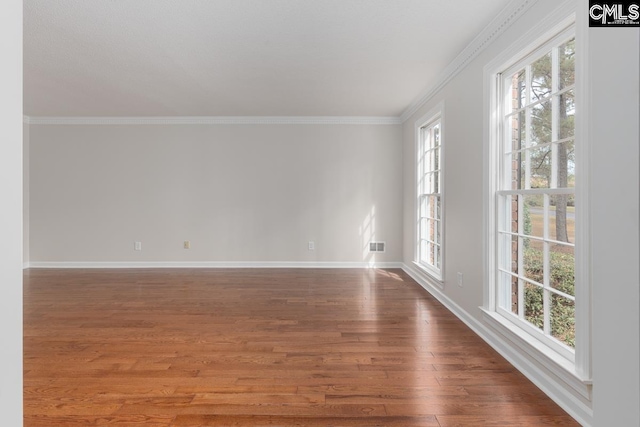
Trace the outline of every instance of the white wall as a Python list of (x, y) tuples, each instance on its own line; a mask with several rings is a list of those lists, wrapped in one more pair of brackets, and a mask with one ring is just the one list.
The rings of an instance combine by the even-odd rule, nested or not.
[(0, 138), (0, 193), (1, 197), (0, 220), (0, 327), (1, 332), (0, 359), (0, 412), (3, 426), (22, 426), (22, 243), (22, 0), (8, 0), (3, 3), (0, 15), (0, 56), (2, 63), (0, 70)]
[[(399, 125), (30, 125), (30, 259), (31, 263), (48, 262), (384, 262), (401, 260), (402, 184), (401, 129)], [(366, 245), (371, 239), (387, 241), (387, 253), (369, 254)], [(142, 251), (134, 251), (134, 241), (142, 241)], [(191, 250), (183, 249), (183, 240), (191, 240)], [(308, 251), (309, 240), (315, 241), (316, 251)]]
[[(596, 28), (589, 31), (589, 112), (591, 119), (590, 137), (592, 142), (591, 212), (592, 252), (591, 260), (593, 293), (593, 402), (586, 401), (561, 382), (551, 384), (552, 376), (543, 379), (565, 408), (574, 407), (585, 423), (592, 422), (589, 406), (593, 408), (593, 421), (595, 426), (624, 425), (640, 425), (639, 406), (640, 401), (639, 300), (638, 172), (639, 142), (638, 119), (639, 40), (637, 29)], [(414, 259), (415, 213), (415, 122), (439, 102), (445, 102), (445, 158), (444, 173), (446, 221), (445, 226), (445, 285), (443, 291), (433, 289), (470, 324), (492, 336), (485, 327), (479, 307), (483, 305), (483, 215), (483, 150), (484, 66), (558, 6), (556, 0), (539, 0), (530, 10), (403, 124), (404, 176), (404, 263), (409, 267)], [(588, 13), (587, 1), (575, 1), (579, 15)], [(456, 285), (456, 272), (464, 272), (464, 288)], [(519, 350), (511, 348), (513, 355)]]
[(593, 346), (594, 416), (596, 426), (640, 426), (640, 306), (639, 193), (640, 98), (639, 91), (640, 69), (640, 33), (638, 29), (613, 29), (593, 28), (589, 30), (589, 62), (591, 102), (590, 106), (592, 155), (591, 195), (592, 213)]

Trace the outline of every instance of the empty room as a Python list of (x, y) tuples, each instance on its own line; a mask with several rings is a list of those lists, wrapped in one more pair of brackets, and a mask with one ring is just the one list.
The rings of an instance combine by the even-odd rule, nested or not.
[(6, 426), (538, 426), (640, 426), (640, 149), (640, 5), (636, 2), (601, 2), (578, 0), (210, 0), (63, 0), (7, 0), (0, 16), (0, 53), (3, 58), (0, 105), (1, 269), (3, 337), (0, 404)]

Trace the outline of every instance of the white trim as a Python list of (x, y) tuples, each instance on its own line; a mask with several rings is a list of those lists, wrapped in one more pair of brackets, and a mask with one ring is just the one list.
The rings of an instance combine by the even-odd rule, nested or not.
[(444, 290), (444, 282), (438, 280), (427, 270), (423, 266), (418, 263), (414, 261), (410, 264), (403, 264), (402, 269), (406, 272), (419, 283), (427, 283), (435, 289)]
[(34, 125), (267, 125), (271, 124), (278, 125), (398, 125), (402, 123), (399, 117), (353, 116), (225, 116), (159, 117), (47, 117), (31, 117), (25, 116), (25, 122)]
[(23, 262), (23, 270), (26, 269), (30, 268), (30, 263), (28, 262)]
[(445, 177), (446, 163), (446, 131), (445, 108), (445, 101), (441, 101), (420, 118), (414, 122), (414, 152), (416, 160), (420, 158), (420, 129), (435, 121), (439, 121), (440, 125), (440, 163), (439, 167), (440, 173), (440, 243), (440, 267), (439, 271), (436, 267), (423, 266), (418, 262), (420, 241), (419, 237), (420, 227), (418, 223), (420, 219), (420, 209), (417, 194), (417, 185), (420, 171), (417, 162), (414, 162), (414, 179), (413, 183), (414, 197), (414, 233), (413, 231), (414, 251), (413, 258), (417, 267), (424, 273), (432, 277), (431, 281), (441, 288), (444, 288), (446, 258), (445, 254), (446, 240), (445, 232), (446, 214), (446, 181)]
[(404, 122), (408, 119), (420, 108), (425, 104), (452, 79), (459, 73), (476, 57), (528, 10), (538, 0), (512, 0), (482, 31), (444, 70), (440, 75), (436, 83), (418, 96), (404, 111), (400, 116), (400, 120)]
[[(588, 191), (591, 187), (590, 179), (591, 161), (591, 149), (590, 130), (591, 122), (589, 118), (590, 108), (594, 104), (589, 98), (589, 77), (588, 40), (589, 28), (587, 14), (582, 10), (576, 17), (576, 59), (575, 63), (576, 81), (575, 93), (577, 109), (575, 115), (575, 139), (580, 144), (575, 144), (576, 164), (576, 179), (580, 185), (576, 188), (575, 201), (576, 205), (575, 232), (575, 238), (578, 243), (576, 251), (575, 282), (581, 284), (575, 291), (576, 301), (576, 354), (575, 358), (577, 373), (584, 377), (591, 377), (592, 373), (591, 353), (592, 355), (591, 332), (592, 285), (591, 274), (592, 259), (591, 250), (591, 224), (590, 219), (591, 205)], [(578, 7), (584, 10), (585, 2), (579, 2)], [(586, 305), (580, 302), (587, 301)], [(586, 328), (580, 327), (587, 324)]]
[(276, 261), (256, 262), (232, 261), (213, 261), (191, 262), (185, 262), (29, 262), (29, 268), (66, 268), (70, 269), (83, 268), (89, 269), (104, 268), (119, 268), (123, 269), (132, 268), (227, 268), (231, 269), (246, 268), (361, 268), (365, 269), (374, 268), (402, 268), (402, 262), (382, 262), (378, 263), (356, 262), (280, 262)]
[(29, 116), (23, 115), (23, 123), (26, 124), (30, 124), (31, 122), (31, 118)]
[[(433, 296), (517, 369), (574, 418), (584, 426), (591, 426), (593, 422), (593, 411), (588, 400), (583, 397), (584, 393), (589, 395), (591, 387), (588, 383), (567, 377), (565, 372), (550, 369), (532, 355), (515, 345), (503, 335), (496, 332), (478, 320), (459, 306), (439, 289), (421, 278), (412, 267), (404, 263), (402, 269), (427, 291)], [(579, 393), (575, 388), (581, 389)], [(567, 383), (566, 379), (572, 383)]]

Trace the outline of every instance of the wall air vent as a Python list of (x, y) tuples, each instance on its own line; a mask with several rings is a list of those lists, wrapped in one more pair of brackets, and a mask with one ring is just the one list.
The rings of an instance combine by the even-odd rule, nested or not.
[(372, 252), (385, 252), (385, 242), (370, 242), (369, 245), (369, 251)]

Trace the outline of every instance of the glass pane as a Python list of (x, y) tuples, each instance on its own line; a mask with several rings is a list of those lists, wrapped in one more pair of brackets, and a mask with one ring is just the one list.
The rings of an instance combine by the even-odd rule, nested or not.
[(518, 311), (517, 305), (518, 303), (518, 278), (503, 272), (499, 273), (499, 274), (499, 296), (498, 303), (500, 307), (517, 315)]
[(421, 240), (420, 245), (420, 262), (427, 263), (429, 259), (429, 255), (428, 251), (429, 247), (428, 243), (424, 240)]
[(518, 274), (518, 264), (517, 266), (518, 258), (518, 237), (513, 235), (501, 233), (499, 237), (500, 252), (499, 267), (504, 270), (513, 272), (514, 274)]
[(531, 140), (530, 142), (532, 146), (552, 142), (552, 104), (551, 100), (548, 100), (531, 107)]
[(570, 140), (556, 145), (557, 155), (557, 163), (555, 166), (557, 174), (557, 188), (575, 188), (575, 144), (574, 140)]
[(439, 270), (440, 266), (440, 258), (441, 260), (440, 248), (438, 245), (434, 245), (435, 262), (434, 264)]
[(430, 128), (422, 128), (422, 133), (423, 149), (426, 153), (430, 148), (431, 142), (431, 132)]
[(544, 281), (543, 250), (531, 247), (524, 250), (523, 263), (523, 276), (542, 285)]
[(433, 144), (435, 147), (440, 146), (440, 125), (439, 123), (435, 125), (433, 129)]
[(575, 206), (573, 206), (573, 195), (552, 195), (550, 198), (549, 223), (549, 239), (556, 240), (562, 242), (575, 243)]
[(511, 174), (511, 178), (512, 182), (511, 189), (525, 189), (525, 174), (526, 170), (525, 168), (526, 152), (516, 152), (510, 155), (506, 155), (510, 158)]
[(519, 286), (518, 288), (519, 278), (512, 276), (510, 276), (511, 283), (510, 290), (510, 302), (511, 312), (518, 316), (518, 306), (519, 298), (518, 299), (519, 291), (518, 293)]
[(575, 296), (575, 278), (574, 274), (575, 268), (574, 247), (565, 245), (551, 244), (549, 256), (550, 268), (550, 283), (551, 287), (569, 295)]
[(574, 84), (575, 82), (575, 38), (558, 47), (559, 59), (559, 79), (558, 84), (559, 90)]
[(511, 105), (512, 111), (518, 109), (523, 108), (526, 103), (526, 74), (524, 69), (523, 69), (513, 75), (511, 79), (512, 99)]
[(535, 102), (550, 95), (552, 86), (551, 85), (552, 64), (551, 63), (551, 53), (549, 53), (540, 58), (531, 65), (531, 102)]
[(434, 157), (433, 150), (429, 150), (426, 155), (427, 163), (426, 162), (425, 172), (431, 172), (433, 171)]
[(431, 265), (434, 265), (435, 261), (434, 247), (433, 243), (428, 242), (427, 245), (427, 263)]
[(439, 244), (441, 244), (441, 223), (439, 220), (435, 220), (434, 223), (434, 236), (435, 240), (434, 241)]
[(541, 287), (527, 283), (524, 284), (524, 302), (525, 306), (524, 309), (525, 319), (533, 325), (542, 330), (544, 322), (543, 294), (544, 292)]
[(574, 301), (559, 295), (551, 293), (551, 311), (550, 315), (551, 329), (552, 336), (571, 347), (575, 347), (575, 303)]
[[(533, 236), (541, 238), (544, 236), (543, 195), (529, 195), (523, 197), (523, 234), (527, 236)], [(541, 250), (542, 248), (542, 240), (523, 238), (523, 245), (524, 249), (529, 249), (529, 248)]]
[[(519, 219), (519, 208), (518, 201), (519, 195), (507, 196), (507, 201), (510, 206), (510, 210), (509, 214), (506, 218), (510, 218), (510, 231), (513, 233), (518, 233), (519, 231), (518, 223)], [(506, 208), (509, 209), (509, 207)]]
[(428, 237), (429, 224), (429, 220), (423, 217), (420, 221), (420, 239), (425, 239), (425, 241)]
[(512, 235), (509, 249), (511, 252), (510, 256), (511, 260), (510, 268), (511, 266), (511, 272), (518, 275), (518, 258), (520, 251), (524, 250), (523, 239)]
[(546, 145), (548, 146), (536, 147), (528, 150), (530, 158), (529, 160), (530, 164), (530, 188), (549, 188), (551, 179), (551, 145)]
[(563, 139), (573, 137), (575, 133), (575, 123), (574, 119), (575, 115), (575, 95), (573, 90), (570, 90), (559, 95), (558, 94), (559, 100), (558, 104), (559, 106), (559, 123), (558, 138)]
[(525, 147), (525, 131), (526, 127), (525, 116), (525, 112), (524, 110), (509, 118), (510, 132), (512, 136), (512, 151), (519, 150)]

